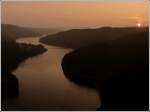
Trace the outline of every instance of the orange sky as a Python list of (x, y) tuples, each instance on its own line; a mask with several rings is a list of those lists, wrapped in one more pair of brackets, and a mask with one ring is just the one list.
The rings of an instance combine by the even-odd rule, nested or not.
[(148, 4), (147, 0), (141, 0), (141, 2), (138, 1), (140, 0), (134, 0), (134, 2), (130, 0), (127, 2), (122, 2), (118, 0), (118, 2), (87, 2), (3, 2), (2, 5), (2, 23), (6, 23), (24, 26), (33, 27), (55, 27), (55, 28), (59, 27), (72, 28), (91, 27), (112, 26), (136, 26), (138, 22), (139, 23), (143, 25), (148, 25)]

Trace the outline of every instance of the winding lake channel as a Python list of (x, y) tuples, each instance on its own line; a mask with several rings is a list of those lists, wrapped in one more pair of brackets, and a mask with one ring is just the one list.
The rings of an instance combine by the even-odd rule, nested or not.
[(54, 46), (48, 46), (39, 42), (39, 38), (37, 37), (29, 37), (27, 38), (23, 38), (17, 39), (18, 44), (19, 43), (42, 44), (44, 47), (48, 49), (45, 53), (39, 55), (31, 58), (29, 58), (22, 63), (20, 65), (13, 73), (17, 78), (19, 82), (19, 95), (16, 99), (10, 100), (6, 103), (12, 108), (16, 108), (22, 110), (95, 110), (99, 107), (100, 103), (100, 99), (98, 93), (94, 90), (85, 87), (81, 87), (70, 81), (66, 78), (64, 74), (61, 66), (61, 62), (64, 55), (73, 50)]

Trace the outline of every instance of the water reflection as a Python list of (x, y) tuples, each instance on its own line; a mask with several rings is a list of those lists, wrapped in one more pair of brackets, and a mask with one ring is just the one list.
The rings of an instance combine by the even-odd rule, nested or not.
[[(63, 70), (62, 72), (61, 62), (64, 55), (71, 51), (68, 49), (60, 48), (53, 46), (47, 46), (43, 45), (48, 49), (48, 51), (41, 55), (31, 58), (28, 59), (23, 63), (13, 72), (18, 79), (19, 81), (19, 95), (15, 100), (11, 100), (7, 99), (7, 110), (25, 110), (29, 111), (33, 110), (37, 111), (42, 110), (68, 110), (66, 111), (73, 110), (96, 110), (97, 107), (98, 109), (99, 104), (99, 100), (97, 92), (94, 90), (90, 90), (86, 88), (82, 88), (70, 82), (64, 75)], [(22, 38), (17, 41), (27, 43), (38, 44), (38, 38)]]

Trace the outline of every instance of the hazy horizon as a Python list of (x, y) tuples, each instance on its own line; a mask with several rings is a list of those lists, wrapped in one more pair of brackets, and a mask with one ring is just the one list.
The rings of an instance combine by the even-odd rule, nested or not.
[(56, 2), (52, 1), (46, 2), (7, 2), (2, 2), (2, 23), (5, 24), (11, 24), (25, 27), (36, 28), (64, 28), (68, 29), (77, 28), (97, 28), (106, 26), (115, 27), (136, 27), (138, 23), (139, 24), (143, 26), (148, 26), (148, 1), (146, 0), (141, 1), (137, 0), (131, 1), (127, 1), (125, 2), (124, 0), (115, 2), (109, 1), (110, 2), (101, 0), (100, 2), (81, 2), (77, 1), (69, 2)]

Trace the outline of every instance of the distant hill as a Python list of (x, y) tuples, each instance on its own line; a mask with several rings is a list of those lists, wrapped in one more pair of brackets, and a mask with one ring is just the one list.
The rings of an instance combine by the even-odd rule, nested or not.
[[(3, 37), (8, 37), (8, 36), (14, 39), (24, 37), (28, 37), (31, 36), (29, 37), (34, 36), (35, 37), (41, 35), (39, 33), (31, 30), (27, 28), (22, 27), (14, 25), (6, 24), (1, 24), (2, 39), (4, 39)], [(5, 38), (6, 39), (8, 38)]]
[(58, 28), (27, 28), (30, 29), (32, 31), (36, 32), (41, 35), (48, 35), (57, 33), (63, 31), (60, 27), (60, 29)]
[(93, 29), (74, 29), (62, 32), (57, 33), (52, 35), (49, 35), (45, 37), (40, 39), (40, 41), (46, 44), (51, 45), (60, 46), (68, 48), (72, 48), (74, 49), (86, 46), (93, 44), (100, 43), (104, 43), (102, 42), (113, 40), (129, 34), (132, 33), (138, 32), (147, 29), (145, 28), (119, 28), (105, 27), (101, 27), (103, 28)]

